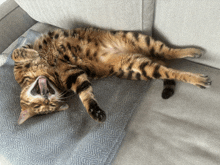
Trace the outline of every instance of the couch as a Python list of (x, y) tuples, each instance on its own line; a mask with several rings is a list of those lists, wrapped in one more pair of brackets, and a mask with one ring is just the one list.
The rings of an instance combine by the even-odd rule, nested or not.
[[(19, 107), (14, 110), (13, 103), (19, 106), (19, 95), (18, 86), (14, 85), (7, 88), (14, 98), (8, 98), (0, 93), (1, 102), (0, 131), (0, 147), (0, 163), (8, 165), (23, 164), (90, 164), (139, 165), (170, 165), (174, 164), (181, 165), (191, 164), (196, 165), (218, 165), (220, 161), (220, 72), (220, 39), (220, 21), (219, 17), (220, 11), (220, 2), (213, 0), (208, 1), (190, 0), (183, 0), (179, 1), (173, 0), (166, 1), (152, 0), (109, 0), (101, 1), (95, 0), (91, 1), (73, 0), (62, 1), (56, 0), (52, 1), (34, 0), (27, 1), (21, 0), (8, 0), (0, 6), (0, 54), (0, 72), (6, 77), (5, 64), (9, 65), (10, 52), (30, 34), (40, 34), (56, 28), (62, 28), (66, 29), (85, 26), (93, 26), (107, 29), (140, 31), (164, 42), (168, 45), (175, 47), (183, 47), (192, 46), (201, 47), (207, 51), (202, 58), (178, 60), (172, 62), (169, 67), (207, 75), (212, 79), (212, 88), (202, 89), (178, 81), (173, 96), (167, 100), (161, 99), (161, 93), (163, 89), (163, 83), (159, 80), (153, 80), (147, 83), (143, 82), (128, 82), (123, 80), (113, 79), (101, 80), (101, 82), (95, 82), (94, 89), (101, 106), (105, 108), (110, 119), (104, 127), (108, 127), (104, 132), (97, 134), (96, 138), (103, 136), (110, 136), (102, 144), (113, 143), (107, 145), (101, 150), (86, 154), (85, 158), (72, 157), (67, 151), (75, 150), (73, 154), (83, 154), (88, 150), (74, 149), (89, 142), (91, 137), (87, 137), (91, 130), (95, 132), (97, 124), (86, 117), (78, 121), (74, 115), (86, 116), (78, 99), (74, 97), (73, 101), (77, 114), (70, 111), (34, 118), (25, 125), (17, 126), (16, 121), (19, 114)], [(74, 126), (76, 120), (78, 126), (67, 130), (83, 135), (82, 142), (76, 147), (68, 144), (75, 143), (75, 134), (68, 134), (68, 138), (60, 135), (64, 128)], [(109, 146), (113, 146), (112, 151), (105, 160), (100, 158)], [(126, 113), (119, 113), (115, 116), (110, 112), (118, 108)], [(7, 86), (7, 82), (3, 83), (4, 77), (0, 76), (0, 83), (1, 87)], [(62, 119), (68, 120), (65, 126), (59, 127), (63, 121)], [(100, 87), (104, 88), (107, 94), (103, 94)], [(125, 115), (129, 109), (132, 111), (129, 115)], [(60, 141), (55, 143), (56, 139), (55, 134)], [(27, 131), (34, 131), (27, 135)], [(120, 117), (123, 117), (123, 124)], [(46, 139), (51, 139), (51, 143)], [(115, 91), (110, 90), (114, 87)], [(66, 139), (70, 142), (65, 143)], [(8, 138), (10, 141), (4, 140)]]

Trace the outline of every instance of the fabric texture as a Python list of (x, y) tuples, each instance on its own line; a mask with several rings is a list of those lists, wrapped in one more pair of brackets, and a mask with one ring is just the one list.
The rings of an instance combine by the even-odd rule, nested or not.
[(128, 30), (143, 31), (150, 34), (152, 29), (154, 9), (154, 0), (117, 0), (103, 0), (105, 1), (95, 0), (90, 1), (86, 0), (67, 0), (63, 1), (57, 0), (50, 1), (40, 0), (32, 0), (28, 1), (22, 0), (16, 0), (17, 3), (33, 18), (38, 21), (43, 23), (47, 23), (59, 27), (69, 29), (74, 27), (74, 25), (89, 26), (93, 26), (103, 28), (118, 30)]
[(202, 57), (198, 59), (188, 59), (195, 62), (200, 63), (214, 67), (220, 68), (220, 39), (220, 1), (212, 0), (183, 0), (179, 1), (175, 0), (163, 1), (156, 1), (155, 9), (154, 36), (159, 36), (165, 39), (173, 45), (178, 46), (192, 46), (192, 45), (201, 47), (206, 50), (206, 54)]
[[(91, 82), (93, 83), (94, 93), (102, 109), (106, 111), (107, 115), (107, 119), (105, 123), (98, 123), (91, 119), (85, 110), (79, 98), (75, 95), (68, 99), (69, 109), (65, 111), (51, 114), (48, 115), (36, 116), (29, 119), (22, 125), (18, 125), (17, 121), (20, 111), (19, 101), (20, 87), (14, 79), (13, 70), (14, 61), (9, 57), (4, 65), (0, 67), (0, 76), (1, 74), (0, 87), (1, 91), (0, 96), (0, 135), (1, 139), (0, 148), (0, 158), (2, 158), (11, 165), (34, 165), (38, 164), (45, 165), (64, 165), (99, 164), (111, 164), (125, 135), (125, 128), (142, 96), (147, 90), (148, 83), (139, 81), (135, 81), (121, 80), (117, 78), (109, 78)], [(18, 47), (26, 43), (32, 43), (40, 34), (31, 30), (28, 33), (26, 38), (23, 37), (19, 38), (17, 47)]]

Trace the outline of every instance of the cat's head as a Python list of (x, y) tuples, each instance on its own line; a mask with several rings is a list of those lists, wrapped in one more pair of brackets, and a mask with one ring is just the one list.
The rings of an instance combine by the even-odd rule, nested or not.
[(52, 69), (39, 57), (38, 52), (32, 49), (17, 49), (12, 53), (12, 58), (15, 62), (14, 71), (15, 78), (21, 87), (20, 101), (21, 111), (18, 121), (18, 124), (21, 124), (31, 117), (37, 115), (42, 114), (46, 114), (57, 111), (66, 110), (69, 106), (61, 100), (62, 90), (59, 86), (60, 86), (58, 80), (54, 77), (56, 76), (53, 69)]

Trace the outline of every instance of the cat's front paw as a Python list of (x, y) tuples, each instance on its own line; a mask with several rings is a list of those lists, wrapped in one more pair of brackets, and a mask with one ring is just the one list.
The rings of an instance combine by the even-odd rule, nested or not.
[(100, 122), (104, 122), (106, 119), (106, 115), (104, 111), (99, 107), (95, 100), (91, 100), (89, 104), (90, 104), (89, 107), (89, 108), (88, 112), (91, 117), (92, 118), (97, 121)]

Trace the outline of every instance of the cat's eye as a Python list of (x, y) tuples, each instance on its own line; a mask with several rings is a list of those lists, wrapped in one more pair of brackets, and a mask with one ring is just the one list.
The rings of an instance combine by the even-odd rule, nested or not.
[(42, 105), (37, 105), (35, 106), (34, 107), (34, 108), (38, 108)]

